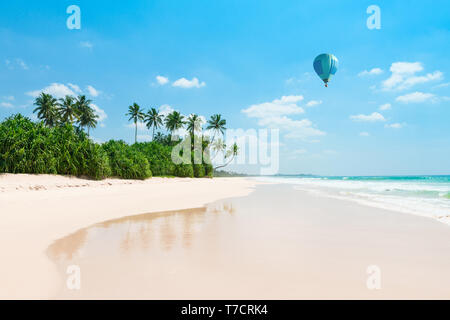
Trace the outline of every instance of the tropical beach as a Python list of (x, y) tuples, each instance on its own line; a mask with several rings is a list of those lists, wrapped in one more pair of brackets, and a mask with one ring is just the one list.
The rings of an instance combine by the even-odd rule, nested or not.
[[(447, 271), (450, 266), (450, 226), (433, 219), (372, 207), (297, 189), (292, 184), (257, 181), (253, 178), (224, 178), (204, 179), (156, 178), (140, 181), (110, 179), (101, 181), (42, 175), (0, 175), (0, 211), (2, 216), (1, 249), (1, 297), (5, 299), (20, 298), (73, 299), (449, 299), (450, 277)], [(81, 290), (69, 290), (67, 267), (78, 265), (82, 273)], [(381, 289), (369, 290), (367, 268), (374, 265), (381, 269)]]
[[(79, 0), (74, 4), (57, 1), (1, 1), (0, 6), (0, 249), (0, 300), (63, 300), (153, 300), (141, 305), (152, 319), (160, 311), (167, 319), (206, 316), (212, 318), (256, 316), (288, 320), (281, 312), (290, 311), (297, 316), (307, 302), (283, 303), (271, 300), (375, 300), (427, 299), (450, 300), (450, 59), (449, 2), (437, 0), (431, 6), (422, 0), (411, 0), (408, 6), (388, 0), (376, 4), (332, 1), (260, 0), (97, 1)], [(338, 313), (340, 305), (313, 302), (313, 311)], [(109, 310), (139, 310), (115, 302)], [(225, 306), (237, 302), (233, 313)]]

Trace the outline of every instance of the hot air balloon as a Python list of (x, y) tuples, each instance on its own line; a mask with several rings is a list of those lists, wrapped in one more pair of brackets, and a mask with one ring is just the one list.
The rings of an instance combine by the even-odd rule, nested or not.
[(315, 71), (325, 84), (325, 87), (328, 87), (328, 83), (331, 77), (336, 73), (338, 65), (338, 59), (332, 54), (319, 54), (315, 59), (313, 65)]

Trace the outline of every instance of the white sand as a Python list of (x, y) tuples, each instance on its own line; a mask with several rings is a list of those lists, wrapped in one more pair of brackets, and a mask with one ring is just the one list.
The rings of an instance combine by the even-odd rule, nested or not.
[(96, 181), (67, 177), (44, 175), (22, 175), (2, 174), (0, 181), (0, 299), (29, 298), (51, 298), (61, 284), (55, 266), (47, 257), (45, 251), (52, 242), (82, 228), (98, 222), (135, 214), (195, 207), (199, 207), (222, 198), (244, 196), (251, 192), (256, 182), (247, 179), (239, 178), (192, 179), (186, 178), (154, 178), (144, 181), (108, 179), (101, 181)]

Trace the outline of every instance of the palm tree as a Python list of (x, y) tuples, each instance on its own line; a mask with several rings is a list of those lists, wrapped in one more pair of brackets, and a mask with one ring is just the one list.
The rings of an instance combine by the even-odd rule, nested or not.
[(222, 118), (220, 114), (213, 114), (207, 122), (208, 126), (207, 125), (207, 130), (213, 130), (214, 133), (211, 142), (213, 144), (216, 133), (220, 133), (224, 135), (226, 129), (225, 124), (226, 126), (226, 120)]
[(155, 129), (157, 129), (161, 127), (163, 123), (163, 116), (160, 114), (158, 112), (155, 108), (151, 108), (147, 113), (145, 116), (145, 121), (148, 129), (152, 128), (153, 127), (152, 137), (152, 141), (154, 140), (155, 134)]
[(202, 125), (202, 119), (196, 114), (192, 114), (188, 117), (187, 122), (187, 128), (190, 133), (193, 138), (194, 136), (195, 131), (201, 131)]
[(230, 147), (230, 148), (225, 155), (225, 158), (230, 158), (230, 160), (226, 163), (223, 165), (215, 167), (214, 170), (224, 167), (231, 163), (238, 154), (239, 152), (239, 148), (236, 142)]
[(135, 125), (135, 143), (137, 143), (137, 125), (138, 121), (142, 121), (145, 119), (145, 115), (140, 107), (137, 103), (133, 103), (133, 105), (129, 106), (128, 113), (125, 115), (130, 116), (129, 121), (133, 120), (133, 121)]
[(179, 113), (180, 112), (174, 111), (173, 112), (167, 115), (165, 119), (165, 125), (167, 129), (167, 130), (171, 132), (171, 134), (175, 131), (181, 129), (185, 123), (184, 120), (184, 116)]
[(38, 107), (33, 110), (33, 114), (37, 112), (37, 117), (42, 120), (46, 126), (53, 127), (58, 121), (58, 116), (57, 101), (52, 95), (48, 94), (42, 92), (35, 100), (34, 104)]
[(157, 132), (154, 138), (154, 141), (156, 141), (162, 144), (165, 143), (166, 139), (166, 136), (160, 132)]
[[(97, 121), (98, 116), (95, 114), (94, 110), (91, 106), (91, 100), (87, 99), (85, 95), (79, 95), (76, 99), (75, 106), (76, 104), (76, 111), (78, 118), (78, 122), (81, 128), (86, 127), (88, 127), (88, 135), (90, 127), (95, 128)], [(95, 120), (95, 125), (94, 123)]]
[(58, 102), (59, 110), (60, 117), (62, 121), (63, 122), (68, 122), (72, 124), (74, 120), (78, 118), (78, 110), (74, 97), (67, 95), (63, 98), (59, 99), (59, 104)]
[(90, 128), (96, 128), (97, 124), (98, 124), (98, 120), (96, 120), (100, 117), (94, 113), (92, 113), (88, 115), (86, 119), (86, 125), (88, 129), (88, 137), (90, 134)]

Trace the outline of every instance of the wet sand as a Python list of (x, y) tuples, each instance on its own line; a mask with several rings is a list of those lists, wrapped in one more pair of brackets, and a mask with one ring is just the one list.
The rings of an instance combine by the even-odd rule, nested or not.
[[(109, 220), (83, 228), (54, 242), (45, 251), (53, 263), (61, 281), (53, 298), (74, 299), (293, 299), (450, 299), (450, 227), (431, 219), (368, 207), (347, 201), (327, 198), (297, 190), (288, 185), (260, 185), (248, 196), (222, 200), (198, 208), (144, 214)], [(81, 273), (81, 290), (68, 290), (65, 284), (67, 277), (66, 270), (69, 265), (79, 265)], [(379, 266), (381, 288), (369, 290), (367, 268), (373, 265)]]
[[(46, 299), (55, 297), (65, 282), (65, 278), (59, 277), (57, 265), (48, 258), (47, 249), (55, 240), (63, 238), (95, 223), (137, 214), (195, 207), (200, 207), (223, 198), (244, 196), (251, 193), (257, 182), (246, 179), (236, 178), (197, 179), (181, 178), (154, 178), (143, 181), (111, 179), (95, 181), (69, 177), (46, 175), (0, 174), (0, 299)], [(107, 241), (101, 245), (106, 252), (110, 247)]]

